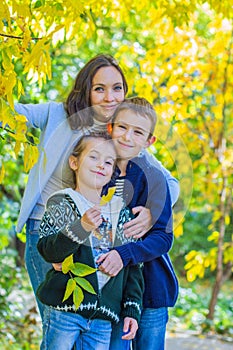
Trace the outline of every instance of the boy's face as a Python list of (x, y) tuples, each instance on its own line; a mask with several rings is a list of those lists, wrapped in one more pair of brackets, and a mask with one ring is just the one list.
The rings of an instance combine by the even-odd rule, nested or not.
[(137, 156), (143, 148), (146, 148), (154, 142), (154, 137), (149, 138), (151, 127), (151, 122), (148, 117), (142, 116), (131, 110), (126, 109), (119, 112), (115, 119), (112, 129), (112, 138), (114, 142), (117, 153), (118, 158), (123, 159), (131, 159)]

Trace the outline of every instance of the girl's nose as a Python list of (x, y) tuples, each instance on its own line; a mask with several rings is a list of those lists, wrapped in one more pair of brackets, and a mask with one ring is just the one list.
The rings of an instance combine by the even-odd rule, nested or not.
[(105, 163), (101, 162), (96, 166), (100, 169), (103, 169), (104, 168), (104, 164)]

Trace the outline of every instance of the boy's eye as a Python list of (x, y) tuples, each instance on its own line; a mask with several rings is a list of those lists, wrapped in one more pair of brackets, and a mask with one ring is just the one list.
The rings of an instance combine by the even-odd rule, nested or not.
[(140, 135), (144, 135), (142, 131), (136, 130), (135, 129), (135, 134)]
[(121, 124), (117, 124), (117, 127), (121, 129), (126, 130), (126, 126), (125, 126)]

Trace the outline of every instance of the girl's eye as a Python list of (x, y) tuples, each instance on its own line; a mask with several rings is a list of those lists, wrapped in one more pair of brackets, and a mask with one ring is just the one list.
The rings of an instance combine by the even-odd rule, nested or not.
[(113, 162), (109, 161), (104, 162), (108, 165), (112, 166), (113, 164)]
[(97, 158), (96, 156), (92, 155), (90, 155), (90, 158), (94, 160), (98, 159)]

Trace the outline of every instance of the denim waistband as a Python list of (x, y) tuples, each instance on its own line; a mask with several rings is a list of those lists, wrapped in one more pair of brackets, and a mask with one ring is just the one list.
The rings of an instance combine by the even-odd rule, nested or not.
[(38, 230), (40, 226), (41, 220), (32, 219), (28, 219), (26, 225), (28, 230)]

